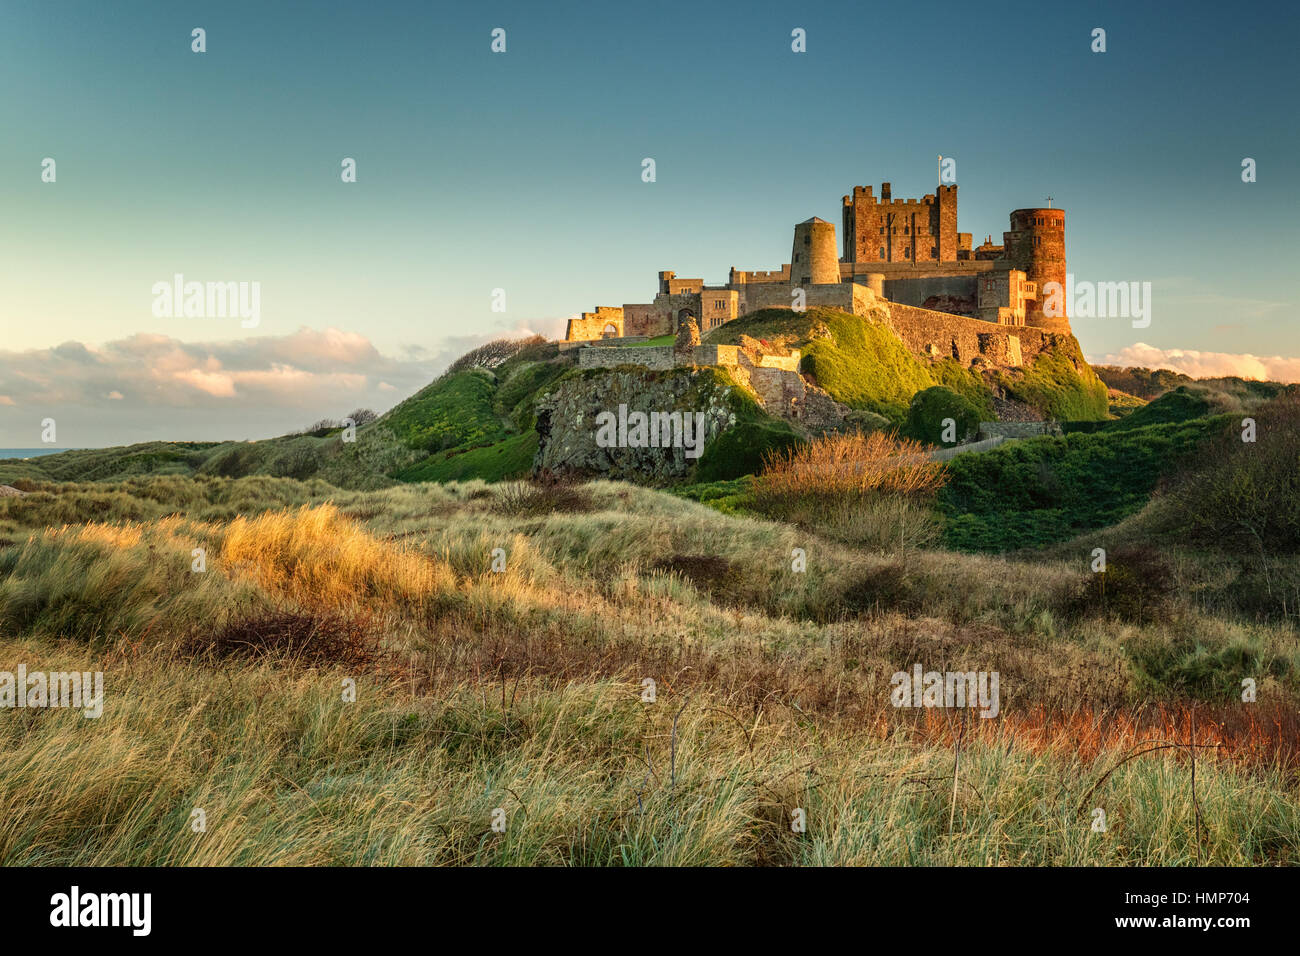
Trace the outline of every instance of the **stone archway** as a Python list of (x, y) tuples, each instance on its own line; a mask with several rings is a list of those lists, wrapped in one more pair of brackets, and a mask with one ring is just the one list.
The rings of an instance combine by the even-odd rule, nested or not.
[(619, 337), (619, 331), (613, 323), (607, 323), (602, 331), (601, 338)]

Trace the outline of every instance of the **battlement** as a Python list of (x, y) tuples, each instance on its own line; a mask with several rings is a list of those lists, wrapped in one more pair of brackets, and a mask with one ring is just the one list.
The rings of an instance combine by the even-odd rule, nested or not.
[(872, 186), (856, 186), (842, 198), (843, 256), (837, 255), (835, 225), (814, 216), (795, 224), (790, 260), (778, 270), (743, 270), (731, 267), (726, 285), (709, 285), (699, 278), (679, 278), (673, 271), (658, 272), (658, 290), (652, 303), (599, 308), (569, 321), (568, 341), (671, 335), (689, 318), (705, 333), (744, 314), (770, 308), (833, 308), (859, 315), (869, 315), (878, 301), (963, 317), (995, 326), (1027, 326), (1069, 333), (1068, 317), (1044, 315), (1043, 306), (1054, 282), (1065, 283), (1064, 210), (1030, 207), (1013, 210), (1001, 245), (994, 245), (991, 233), (980, 246), (972, 248), (972, 233), (957, 231), (957, 185), (942, 183), (919, 199), (893, 198), (891, 183), (882, 182), (878, 198)]

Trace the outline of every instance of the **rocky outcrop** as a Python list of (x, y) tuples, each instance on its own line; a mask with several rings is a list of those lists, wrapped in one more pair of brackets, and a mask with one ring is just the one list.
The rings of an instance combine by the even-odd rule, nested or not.
[[(536, 402), (536, 428), (540, 438), (533, 471), (539, 474), (600, 476), (658, 483), (686, 477), (708, 443), (737, 423), (738, 387), (725, 372), (715, 368), (687, 367), (658, 370), (627, 365), (609, 369), (592, 369), (564, 379)], [(648, 416), (657, 412), (662, 429), (653, 428), (648, 441), (628, 424), (631, 415), (638, 412)], [(613, 431), (600, 432), (602, 422), (608, 425), (611, 416), (616, 425)], [(686, 415), (691, 415), (691, 426), (685, 426)]]

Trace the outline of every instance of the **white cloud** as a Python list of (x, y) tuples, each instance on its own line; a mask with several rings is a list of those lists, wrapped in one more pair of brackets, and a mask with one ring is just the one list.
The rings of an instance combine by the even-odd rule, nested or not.
[(1258, 356), (1248, 353), (1228, 353), (1181, 349), (1161, 349), (1142, 342), (1089, 361), (1095, 364), (1169, 369), (1197, 378), (1228, 376), (1283, 382), (1300, 382), (1300, 357)]
[(220, 439), (266, 437), (284, 433), (324, 417), (341, 417), (361, 406), (381, 411), (431, 381), (438, 367), (427, 361), (399, 360), (383, 356), (365, 336), (332, 328), (323, 330), (301, 328), (292, 334), (203, 343), (186, 342), (163, 335), (142, 333), (96, 346), (71, 341), (51, 348), (22, 351), (0, 351), (0, 404), (8, 409), (0, 427), (0, 446), (35, 447), (34, 428), (47, 415), (58, 420), (60, 444), (81, 447), (161, 439)]

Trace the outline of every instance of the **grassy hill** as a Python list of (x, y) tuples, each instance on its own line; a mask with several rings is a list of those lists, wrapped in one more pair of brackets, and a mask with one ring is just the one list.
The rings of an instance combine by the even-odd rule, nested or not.
[(1098, 420), (1108, 416), (1106, 388), (1086, 363), (1075, 342), (1054, 353), (1044, 353), (1025, 369), (990, 372), (987, 378), (948, 357), (933, 363), (911, 353), (880, 317), (862, 317), (835, 310), (816, 308), (799, 313), (783, 309), (762, 310), (724, 325), (711, 332), (706, 341), (717, 344), (739, 344), (742, 335), (802, 350), (802, 369), (839, 402), (883, 415), (899, 425), (904, 421), (912, 396), (927, 388), (941, 384), (959, 393), (978, 409), (985, 420), (996, 420), (992, 400), (994, 391), (1039, 409), (1045, 417), (1061, 420)]
[(324, 480), (340, 488), (373, 489), (409, 481), (441, 481), (476, 477), (491, 481), (527, 475), (537, 446), (532, 407), (539, 393), (573, 367), (572, 355), (562, 357), (556, 345), (531, 341), (524, 343), (493, 343), (497, 350), (477, 350), (453, 365), (445, 374), (374, 421), (357, 427), (354, 442), (344, 442), (342, 427), (327, 427), (255, 442), (158, 442), (104, 449), (65, 452), (24, 461), (0, 461), (0, 483), (19, 481), (116, 481), (147, 475), (208, 475), (229, 478), (257, 476)]
[(1178, 468), (1205, 440), (1228, 426), (1231, 415), (1133, 427), (1124, 418), (1103, 432), (1047, 436), (1008, 443), (985, 453), (959, 455), (948, 464), (949, 480), (937, 500), (945, 521), (945, 541), (957, 550), (1001, 552), (1036, 547), (1072, 538), (1082, 532), (1106, 527), (1144, 508), (1161, 477)]
[[(342, 488), (377, 489), (403, 482), (517, 478), (529, 473), (538, 445), (534, 419), (536, 400), (575, 367), (575, 352), (561, 353), (557, 345), (538, 340), (491, 343), (464, 356), (443, 375), (372, 422), (357, 427), (354, 442), (342, 442), (342, 429), (333, 426), (256, 442), (155, 442), (119, 448), (63, 453), (22, 462), (0, 462), (0, 481), (118, 481), (142, 475), (210, 475), (231, 478), (259, 475), (303, 480), (320, 479)], [(829, 309), (769, 309), (729, 322), (705, 336), (710, 343), (738, 344), (744, 336), (803, 350), (802, 371), (837, 400), (863, 413), (862, 420), (904, 426), (913, 396), (938, 385), (949, 388), (971, 404), (979, 420), (996, 420), (994, 396), (1015, 400), (1055, 419), (1090, 421), (1108, 417), (1107, 387), (1087, 365), (1073, 340), (1024, 369), (977, 372), (947, 358), (937, 361), (916, 357), (878, 317), (861, 317)], [(732, 478), (759, 470), (764, 449), (789, 446), (800, 434), (759, 408), (738, 416), (736, 429), (716, 441), (699, 463), (700, 481)], [(1271, 385), (1234, 380), (1206, 393), (1205, 389), (1141, 409), (1137, 399), (1122, 404), (1130, 428), (1237, 409), (1270, 393)], [(1138, 370), (1126, 370), (1122, 381), (1142, 391), (1168, 376), (1143, 377)]]

